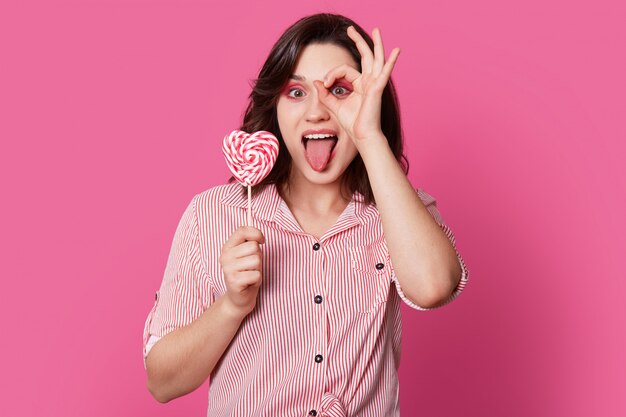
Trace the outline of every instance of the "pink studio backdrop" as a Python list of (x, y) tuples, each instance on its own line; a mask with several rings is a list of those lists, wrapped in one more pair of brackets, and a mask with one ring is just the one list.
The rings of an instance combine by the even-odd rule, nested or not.
[(225, 181), (228, 175), (219, 147), (222, 136), (239, 125), (251, 83), (278, 34), (301, 16), (321, 11), (345, 13), (367, 29), (380, 26), (388, 53), (394, 45), (403, 48), (393, 76), (399, 92), (413, 183), (435, 196), (470, 270), (470, 285), (451, 305), (429, 313), (404, 309), (403, 358), (400, 373), (402, 414), (406, 416), (626, 416), (626, 308), (623, 264), (626, 203), (624, 193), (626, 62), (626, 9), (623, 2), (534, 0), (524, 2), (478, 1), (419, 2), (329, 1), (216, 2), (194, 1), (5, 1), (0, 6), (0, 107), (3, 287), (0, 297), (0, 313), (4, 319), (0, 357), (0, 416), (205, 416), (208, 383), (189, 395), (166, 404), (156, 403), (147, 390), (141, 352), (142, 328), (161, 281), (174, 232), (185, 207), (195, 194)]

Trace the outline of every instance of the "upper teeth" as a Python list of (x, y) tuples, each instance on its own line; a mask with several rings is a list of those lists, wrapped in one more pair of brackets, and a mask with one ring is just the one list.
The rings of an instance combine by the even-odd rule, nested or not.
[(328, 134), (312, 134), (308, 135), (303, 136), (308, 139), (320, 139), (333, 137), (336, 135)]

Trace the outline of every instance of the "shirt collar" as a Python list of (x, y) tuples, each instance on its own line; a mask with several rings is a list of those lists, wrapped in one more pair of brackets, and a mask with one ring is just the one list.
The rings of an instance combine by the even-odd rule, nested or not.
[[(279, 194), (275, 184), (269, 184), (261, 189), (252, 199), (251, 207), (252, 209), (252, 217), (256, 219), (270, 221), (278, 223), (286, 229), (302, 232), (286, 203)], [(348, 205), (335, 224), (327, 234), (332, 233), (338, 233), (338, 229), (345, 230), (346, 228), (366, 223), (368, 217), (373, 207), (364, 203), (364, 196), (358, 192), (354, 192), (351, 200)], [(229, 190), (221, 201), (221, 203), (229, 206), (247, 209), (248, 203), (247, 192), (246, 188), (237, 183), (229, 184)]]
[[(264, 220), (273, 221), (275, 213), (282, 199), (280, 198), (274, 185), (272, 184), (262, 188), (257, 195), (253, 196), (251, 204), (252, 214), (253, 218)], [(224, 197), (220, 203), (233, 207), (237, 207), (247, 209), (248, 205), (247, 188), (237, 183), (228, 184), (229, 189)]]

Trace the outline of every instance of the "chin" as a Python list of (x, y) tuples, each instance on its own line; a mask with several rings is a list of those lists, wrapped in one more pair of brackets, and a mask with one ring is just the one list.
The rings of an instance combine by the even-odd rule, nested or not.
[(335, 183), (341, 179), (346, 169), (340, 170), (334, 169), (332, 167), (321, 172), (315, 171), (309, 167), (307, 167), (307, 171), (304, 175), (305, 177), (310, 183), (318, 185), (325, 185)]
[(299, 177), (309, 183), (317, 185), (328, 185), (340, 181), (351, 163), (342, 158), (336, 158), (328, 164), (323, 171), (317, 171), (312, 168), (303, 156), (302, 158), (297, 161), (292, 158), (292, 169), (297, 170)]

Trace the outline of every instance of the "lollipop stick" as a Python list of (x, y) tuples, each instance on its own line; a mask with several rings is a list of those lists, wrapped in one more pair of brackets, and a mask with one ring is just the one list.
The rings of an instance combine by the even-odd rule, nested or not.
[(251, 186), (249, 185), (247, 186), (248, 190), (248, 204), (247, 221), (247, 225), (250, 226), (251, 226)]
[(247, 224), (250, 228), (252, 224), (251, 213), (251, 187), (260, 183), (270, 172), (276, 160), (279, 149), (279, 144), (278, 140), (271, 132), (265, 131), (257, 131), (251, 135), (241, 130), (236, 130), (225, 136), (222, 145), (222, 150), (226, 159), (227, 166), (232, 173), (235, 179), (242, 185), (248, 187), (248, 203)]

